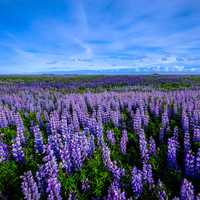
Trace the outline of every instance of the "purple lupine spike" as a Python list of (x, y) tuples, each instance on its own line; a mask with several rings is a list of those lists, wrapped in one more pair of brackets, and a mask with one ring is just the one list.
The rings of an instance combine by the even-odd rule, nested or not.
[(44, 164), (42, 164), (36, 174), (36, 175), (38, 186), (41, 192), (44, 193), (46, 192), (46, 194), (48, 197), (48, 199), (56, 199), (57, 196), (59, 200), (60, 192), (60, 184), (57, 178), (58, 174), (58, 165), (54, 152), (51, 148), (51, 145), (48, 144), (45, 151), (45, 156), (43, 159)]
[(137, 133), (142, 127), (142, 121), (140, 113), (140, 110), (138, 109), (137, 108), (136, 113), (133, 118), (133, 128), (136, 132)]
[(195, 160), (195, 176), (196, 178), (200, 178), (200, 148), (198, 148), (198, 149)]
[(73, 170), (72, 160), (70, 152), (69, 144), (66, 142), (63, 148), (60, 149), (61, 161), (62, 167), (64, 168), (67, 173), (71, 174), (71, 173)]
[(196, 199), (194, 197), (194, 188), (191, 182), (190, 182), (186, 179), (184, 179), (181, 187), (180, 198), (182, 200), (192, 200)]
[(114, 145), (115, 143), (115, 138), (114, 133), (110, 130), (108, 131), (107, 132), (107, 138), (110, 143)]
[(94, 135), (91, 135), (89, 141), (89, 146), (87, 152), (88, 156), (91, 156), (95, 150), (96, 146), (95, 148)]
[(193, 142), (200, 142), (200, 128), (199, 127), (195, 127), (193, 133)]
[(49, 144), (48, 144), (46, 148), (46, 155), (43, 159), (43, 160), (45, 163), (45, 172), (46, 172), (48, 176), (53, 177), (57, 176), (58, 172), (58, 164), (56, 158), (54, 154), (54, 152)]
[(162, 115), (162, 127), (166, 128), (169, 124), (169, 119), (167, 109), (166, 109)]
[(124, 172), (125, 174), (124, 169), (119, 168), (116, 163), (115, 160), (113, 163), (110, 157), (110, 151), (108, 147), (104, 144), (103, 143), (102, 150), (102, 154), (104, 166), (113, 174), (113, 176), (116, 180), (120, 180), (120, 179), (124, 174)]
[(55, 155), (57, 159), (60, 158), (59, 150), (62, 143), (62, 140), (61, 135), (60, 135), (56, 133), (54, 135), (50, 135), (48, 138), (48, 143), (51, 147), (51, 148), (54, 152)]
[(149, 154), (151, 155), (155, 155), (156, 153), (156, 145), (155, 141), (151, 135), (149, 142)]
[(15, 139), (13, 139), (12, 144), (12, 152), (13, 156), (16, 161), (20, 162), (24, 161), (24, 157), (25, 157), (22, 147), (20, 137), (19, 139), (19, 135), (18, 137), (17, 135)]
[(122, 192), (120, 186), (118, 182), (114, 181), (111, 185), (108, 190), (108, 194), (106, 198), (103, 199), (107, 200), (126, 200), (126, 196), (125, 192)]
[(152, 167), (151, 164), (148, 164), (144, 162), (143, 165), (143, 170), (142, 171), (143, 175), (143, 179), (144, 183), (149, 185), (149, 187), (152, 187), (154, 183), (152, 171)]
[(33, 176), (31, 171), (27, 171), (29, 172), (23, 173), (25, 174), (21, 177), (23, 181), (22, 182), (21, 186), (24, 196), (25, 199), (28, 200), (38, 200), (40, 199), (40, 195), (37, 184), (36, 183)]
[(167, 158), (169, 167), (172, 168), (176, 169), (177, 167), (177, 146), (176, 141), (174, 137), (170, 138), (168, 140), (168, 149)]
[(190, 136), (189, 132), (184, 132), (184, 152), (187, 153), (191, 148)]
[(142, 172), (140, 170), (135, 167), (132, 170), (132, 179), (131, 184), (134, 195), (134, 196), (137, 200), (140, 196), (141, 197), (143, 191), (143, 187)]
[(61, 200), (62, 198), (60, 192), (61, 194), (61, 185), (57, 178), (58, 177), (50, 177), (48, 180), (48, 186), (46, 190), (48, 196), (47, 197), (48, 200)]
[(0, 128), (4, 128), (8, 126), (8, 121), (6, 117), (6, 115), (3, 109), (0, 111)]
[(120, 113), (117, 111), (111, 111), (110, 115), (111, 113), (111, 119), (113, 123), (116, 127), (119, 127), (120, 117)]
[(8, 145), (4, 143), (0, 140), (0, 163), (1, 163), (7, 160), (8, 158)]
[(21, 143), (21, 144), (25, 144), (26, 140), (24, 134), (24, 127), (20, 126), (17, 126), (17, 134), (20, 139)]
[(186, 112), (184, 110), (182, 113), (182, 126), (184, 131), (187, 132), (189, 131), (189, 119)]
[(128, 135), (126, 130), (123, 130), (122, 132), (122, 136), (120, 142), (120, 149), (122, 154), (126, 154), (127, 148), (128, 139)]
[(195, 157), (194, 156), (191, 150), (190, 151), (186, 153), (185, 160), (185, 174), (188, 176), (193, 176), (194, 174)]
[(103, 141), (103, 131), (102, 127), (101, 127), (97, 125), (96, 128), (96, 133), (98, 145), (102, 145)]
[(143, 129), (142, 129), (138, 132), (139, 136), (139, 142), (140, 152), (142, 160), (148, 161), (149, 159), (149, 155), (147, 147), (147, 142), (145, 138), (145, 134)]
[(35, 143), (34, 146), (35, 144), (35, 149), (37, 153), (42, 153), (40, 154), (44, 153), (44, 147), (42, 135), (40, 131), (39, 126), (34, 126), (33, 129), (33, 131)]
[(79, 133), (75, 133), (72, 138), (70, 145), (71, 150), (71, 154), (73, 161), (74, 166), (76, 170), (79, 170), (81, 167), (83, 163), (83, 157), (82, 159), (81, 149), (79, 144), (79, 140), (80, 138), (78, 134)]

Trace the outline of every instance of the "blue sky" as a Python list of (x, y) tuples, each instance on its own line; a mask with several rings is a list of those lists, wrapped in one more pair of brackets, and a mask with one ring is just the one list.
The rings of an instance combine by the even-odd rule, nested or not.
[(79, 70), (96, 70), (129, 68), (138, 73), (144, 71), (150, 72), (200, 73), (200, 0), (88, 0), (0, 0), (0, 73), (28, 73)]

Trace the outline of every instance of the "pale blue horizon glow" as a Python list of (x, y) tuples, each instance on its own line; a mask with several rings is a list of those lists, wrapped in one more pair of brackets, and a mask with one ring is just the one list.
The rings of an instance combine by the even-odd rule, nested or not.
[(133, 69), (133, 71), (139, 73), (144, 71), (150, 73), (154, 72), (163, 73), (200, 73), (200, 0), (155, 0), (151, 1), (147, 0), (57, 0), (48, 0), (44, 1), (38, 0), (0, 0), (0, 74), (11, 73), (29, 73), (63, 71), (89, 70), (122, 69)]

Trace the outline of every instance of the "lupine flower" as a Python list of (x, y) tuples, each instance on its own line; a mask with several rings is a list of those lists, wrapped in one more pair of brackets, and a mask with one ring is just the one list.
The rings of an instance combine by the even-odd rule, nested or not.
[(122, 132), (122, 136), (120, 142), (120, 149), (122, 153), (122, 154), (126, 154), (127, 148), (128, 139), (128, 135), (126, 130), (123, 130)]
[(98, 145), (102, 145), (103, 141), (103, 131), (102, 127), (98, 126), (96, 126), (96, 133)]
[(132, 179), (131, 184), (134, 195), (137, 200), (140, 196), (141, 197), (143, 190), (143, 182), (142, 178), (143, 174), (140, 170), (135, 167), (132, 170)]
[(193, 141), (196, 142), (200, 142), (200, 128), (199, 127), (195, 127), (193, 133)]
[(60, 152), (61, 158), (62, 167), (64, 168), (66, 172), (70, 174), (73, 170), (73, 164), (71, 158), (72, 160), (70, 152), (69, 144), (66, 142), (63, 148), (60, 148)]
[(143, 164), (143, 168), (142, 172), (143, 178), (144, 183), (149, 185), (149, 187), (152, 187), (154, 182), (153, 177), (151, 164), (148, 164), (144, 162)]
[(112, 111), (111, 114), (111, 119), (113, 123), (116, 127), (119, 127), (120, 117), (120, 113), (117, 111)]
[(189, 132), (184, 132), (184, 152), (186, 153), (191, 149), (190, 136)]
[(35, 142), (35, 148), (37, 153), (43, 153), (44, 151), (44, 147), (42, 135), (38, 126), (34, 126), (33, 129), (34, 138)]
[(195, 173), (196, 179), (197, 177), (200, 178), (200, 149), (199, 147), (196, 155), (195, 164)]
[(108, 194), (106, 198), (104, 199), (107, 200), (126, 200), (126, 197), (125, 192), (122, 192), (120, 186), (118, 182), (114, 181), (111, 185), (108, 190)]
[(149, 142), (149, 153), (150, 155), (154, 155), (156, 152), (156, 145), (155, 141), (151, 135)]
[(46, 190), (48, 196), (47, 197), (48, 200), (61, 200), (62, 198), (60, 192), (61, 194), (61, 186), (57, 178), (58, 177), (50, 177), (48, 180), (48, 186)]
[(178, 167), (177, 166), (177, 146), (176, 141), (174, 137), (170, 138), (168, 140), (168, 151), (167, 158), (169, 167), (174, 168)]
[(190, 182), (186, 179), (184, 179), (181, 187), (180, 199), (183, 200), (194, 200), (194, 188), (191, 182)]
[(24, 157), (25, 157), (21, 144), (21, 139), (20, 141), (19, 135), (18, 137), (17, 135), (15, 139), (13, 139), (12, 144), (12, 152), (13, 156), (16, 161), (20, 162), (24, 161)]
[(169, 124), (169, 120), (167, 110), (167, 108), (164, 113), (162, 115), (162, 127), (166, 128)]
[(139, 132), (139, 144), (141, 157), (142, 159), (147, 161), (148, 159), (149, 161), (149, 155), (147, 147), (147, 142), (145, 138), (145, 134), (143, 129), (142, 128)]
[(185, 132), (188, 132), (189, 128), (189, 119), (185, 111), (183, 111), (182, 114), (182, 126)]
[(188, 176), (193, 176), (194, 174), (195, 159), (194, 154), (193, 156), (192, 151), (190, 151), (186, 153), (185, 160), (185, 174)]
[(108, 132), (107, 130), (107, 137), (108, 141), (112, 144), (115, 144), (115, 137), (113, 132), (109, 130)]
[[(49, 197), (50, 199), (52, 192), (55, 196), (59, 196), (59, 194), (54, 194), (55, 192), (53, 186), (53, 185), (57, 184), (59, 185), (57, 178), (58, 174), (58, 164), (55, 156), (53, 150), (52, 150), (50, 145), (48, 144), (46, 148), (45, 154), (46, 154), (44, 158), (43, 159), (44, 164), (42, 164), (36, 174), (37, 182), (38, 182), (38, 186), (41, 192), (47, 191), (46, 192), (50, 195)], [(57, 192), (60, 190), (56, 189), (56, 193)], [(52, 191), (50, 191), (51, 189), (52, 187)], [(57, 188), (59, 187), (57, 186), (56, 186)], [(48, 192), (47, 190), (48, 187)]]
[(116, 180), (120, 180), (120, 179), (124, 174), (124, 169), (119, 168), (116, 163), (115, 160), (113, 163), (110, 157), (110, 151), (108, 147), (104, 144), (103, 143), (102, 150), (102, 154), (104, 166), (111, 172)]
[(8, 146), (0, 140), (0, 163), (7, 160), (8, 158)]
[(21, 186), (24, 196), (25, 199), (28, 200), (38, 200), (40, 199), (40, 195), (37, 184), (36, 183), (33, 176), (31, 171), (27, 171), (29, 172), (23, 173), (25, 174), (21, 177), (23, 181), (22, 182)]
[(139, 109), (138, 110), (137, 108), (136, 113), (133, 118), (133, 128), (136, 132), (137, 133), (142, 127), (142, 121)]
[(19, 137), (21, 144), (25, 144), (26, 140), (24, 134), (24, 127), (20, 126), (17, 126), (17, 136)]

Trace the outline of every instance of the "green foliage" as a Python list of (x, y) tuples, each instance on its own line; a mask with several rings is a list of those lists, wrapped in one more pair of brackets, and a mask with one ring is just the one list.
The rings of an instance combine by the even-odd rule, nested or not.
[(22, 199), (21, 188), (20, 189), (21, 182), (20, 178), (21, 172), (16, 162), (14, 161), (8, 161), (10, 162), (5, 162), (0, 164), (0, 190), (5, 198), (9, 197), (9, 199)]
[(176, 83), (161, 83), (160, 88), (165, 90), (169, 90), (182, 89), (186, 88), (191, 87), (191, 84), (187, 82), (180, 82)]
[[(112, 179), (111, 175), (104, 167), (103, 163), (102, 162), (101, 153), (98, 149), (92, 157), (92, 158), (86, 161), (80, 171), (76, 172), (75, 173), (71, 175), (67, 175), (66, 173), (61, 170), (59, 172), (59, 180), (61, 181), (62, 187), (62, 192), (64, 196), (66, 196), (71, 192), (77, 193), (76, 194), (79, 200), (80, 199), (89, 199), (93, 197), (101, 197), (106, 194), (107, 188), (110, 184)], [(89, 180), (90, 186), (90, 190), (87, 192), (83, 192), (81, 189), (81, 181), (85, 180), (86, 178)]]
[(12, 143), (12, 139), (16, 136), (16, 132), (15, 127), (11, 128), (5, 128), (1, 129), (1, 133), (2, 132), (4, 136), (3, 137), (4, 142), (9, 145), (13, 144)]

